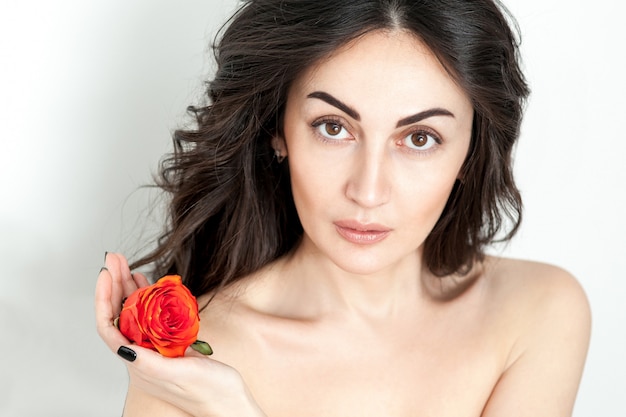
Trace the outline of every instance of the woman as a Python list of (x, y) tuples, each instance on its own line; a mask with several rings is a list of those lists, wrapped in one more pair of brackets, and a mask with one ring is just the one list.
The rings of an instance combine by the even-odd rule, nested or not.
[(401, 416), (570, 416), (588, 345), (590, 315), (585, 296), (575, 279), (561, 269), (543, 264), (484, 256), (484, 249), (491, 242), (510, 239), (520, 223), (521, 201), (512, 177), (511, 152), (518, 135), (527, 87), (518, 65), (515, 39), (500, 8), (490, 0), (397, 0), (301, 1), (251, 0), (238, 11), (216, 47), (217, 75), (208, 85), (209, 105), (193, 109), (198, 128), (174, 133), (175, 152), (163, 164), (160, 185), (171, 197), (168, 227), (155, 251), (132, 267), (154, 263), (156, 276), (177, 272), (202, 304), (200, 339), (211, 341), (215, 354), (210, 360), (190, 352), (186, 358), (170, 359), (130, 344), (112, 324), (123, 298), (148, 281), (140, 273), (132, 274), (123, 256), (109, 253), (96, 290), (97, 327), (106, 344), (129, 362), (130, 382), (124, 416), (186, 416), (313, 416), (378, 415)]

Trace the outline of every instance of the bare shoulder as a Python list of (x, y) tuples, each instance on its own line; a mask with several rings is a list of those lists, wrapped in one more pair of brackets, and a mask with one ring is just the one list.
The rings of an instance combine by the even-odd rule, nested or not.
[(558, 315), (563, 319), (578, 317), (589, 316), (590, 312), (586, 294), (577, 279), (569, 272), (559, 267), (545, 263), (507, 258), (489, 257), (485, 263), (485, 277), (488, 290), (493, 294), (495, 302), (505, 302), (512, 305), (517, 309), (521, 308), (540, 313), (545, 313), (549, 310), (557, 309), (566, 315)]
[(562, 268), (542, 263), (501, 258), (488, 258), (485, 264), (484, 285), (492, 311), (497, 311), (498, 328), (511, 340), (507, 362), (500, 379), (485, 410), (484, 416), (490, 417), (499, 415), (570, 416), (583, 370), (590, 337), (591, 313), (586, 294), (575, 277)]
[(513, 328), (526, 338), (543, 337), (569, 331), (577, 335), (571, 334), (581, 340), (589, 339), (591, 316), (591, 312), (587, 297), (581, 285), (571, 273), (557, 266), (538, 262), (505, 258), (489, 257), (485, 264), (485, 285), (489, 301), (493, 307), (504, 313), (507, 321), (516, 325)]

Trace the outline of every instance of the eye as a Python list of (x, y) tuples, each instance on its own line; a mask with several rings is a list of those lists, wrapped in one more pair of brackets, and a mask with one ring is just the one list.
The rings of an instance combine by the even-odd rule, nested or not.
[(324, 138), (330, 140), (344, 140), (351, 139), (352, 137), (345, 127), (344, 127), (339, 123), (335, 121), (326, 121), (322, 120), (313, 124), (313, 126), (320, 135)]
[(432, 148), (441, 143), (441, 140), (434, 134), (428, 131), (420, 130), (413, 132), (404, 138), (403, 139), (404, 145), (413, 150), (424, 151), (430, 150)]

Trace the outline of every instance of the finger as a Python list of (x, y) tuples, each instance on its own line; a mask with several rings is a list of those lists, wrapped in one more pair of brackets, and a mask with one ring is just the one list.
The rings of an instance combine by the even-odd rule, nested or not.
[(115, 309), (121, 309), (122, 301), (136, 291), (138, 287), (133, 278), (128, 265), (127, 261), (123, 255), (115, 253), (109, 253), (106, 258), (106, 265), (111, 274), (113, 286), (112, 289), (112, 299)]
[[(196, 415), (198, 400), (210, 403), (217, 406), (218, 402), (223, 404), (225, 409), (231, 410), (241, 406), (246, 401), (254, 402), (240, 374), (233, 368), (221, 362), (205, 357), (199, 358), (195, 357), (167, 358), (153, 351), (137, 346), (124, 346), (126, 358), (132, 386), (173, 405), (187, 412), (191, 415)], [(230, 415), (219, 412), (217, 407), (215, 415)], [(240, 415), (238, 412), (232, 415)], [(206, 387), (210, 388), (207, 392)]]
[(122, 299), (124, 298), (123, 287), (121, 280), (121, 276), (120, 265), (117, 254), (113, 253), (108, 253), (105, 258), (105, 266), (109, 272), (111, 280), (111, 286), (110, 297), (113, 307), (113, 311), (116, 316), (118, 315), (121, 309)]
[(111, 275), (107, 269), (103, 269), (100, 273), (96, 284), (95, 299), (95, 305), (96, 325), (98, 333), (113, 352), (116, 352), (119, 346), (125, 344), (129, 344), (128, 340), (124, 337), (114, 325), (113, 321), (117, 314), (111, 301), (112, 289), (112, 280)]
[(138, 288), (142, 288), (150, 285), (150, 283), (143, 273), (136, 272), (132, 274), (133, 280), (134, 278), (135, 283)]
[[(136, 375), (144, 379), (162, 386), (176, 384), (176, 381), (193, 379), (200, 376), (204, 377), (210, 375), (218, 380), (224, 377), (228, 374), (233, 373), (238, 374), (232, 367), (203, 355), (199, 357), (188, 356), (177, 358), (167, 358), (152, 350), (135, 345), (127, 345), (123, 345), (122, 350), (126, 352), (125, 354), (117, 353), (126, 360), (130, 370)], [(129, 355), (128, 350), (134, 353)]]
[(131, 273), (127, 260), (124, 256), (120, 254), (115, 254), (117, 255), (120, 268), (121, 276), (121, 280), (123, 291), (123, 296), (127, 297), (137, 290), (138, 287)]
[[(110, 269), (114, 280), (114, 290), (120, 291), (120, 299), (127, 297), (131, 294), (138, 288), (132, 276), (126, 259), (123, 255), (116, 253), (107, 254), (107, 266), (111, 265)], [(115, 290), (115, 286), (119, 287)]]
[[(179, 404), (182, 395), (183, 399), (190, 395), (189, 387), (204, 385), (196, 382), (199, 374), (203, 375), (211, 374), (209, 363), (197, 358), (167, 358), (151, 350), (134, 345), (129, 346), (121, 346), (119, 354), (126, 362), (131, 381), (131, 385), (160, 399), (183, 408), (183, 404)], [(208, 371), (204, 366), (209, 365)]]

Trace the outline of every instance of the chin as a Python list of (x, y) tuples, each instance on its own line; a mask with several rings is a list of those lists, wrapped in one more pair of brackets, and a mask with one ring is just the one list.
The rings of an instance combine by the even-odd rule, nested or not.
[(389, 262), (389, 258), (385, 257), (384, 262), (382, 257), (374, 256), (363, 254), (351, 256), (351, 255), (340, 257), (335, 255), (330, 257), (330, 260), (340, 269), (345, 272), (357, 275), (373, 275), (388, 270), (399, 263), (396, 261)]

